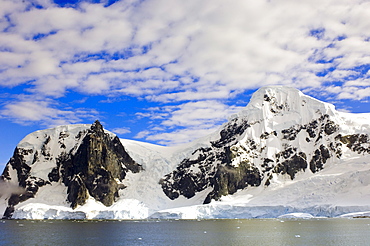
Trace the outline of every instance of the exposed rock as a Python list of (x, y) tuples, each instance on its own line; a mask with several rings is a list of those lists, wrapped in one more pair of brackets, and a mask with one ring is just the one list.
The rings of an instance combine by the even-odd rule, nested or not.
[[(180, 194), (186, 197), (186, 198), (190, 198), (194, 196), (196, 192), (204, 190), (210, 182), (207, 173), (211, 172), (211, 163), (215, 160), (215, 156), (211, 155), (211, 156), (207, 153), (212, 150), (210, 148), (201, 148), (192, 154), (198, 157), (192, 160), (188, 159), (183, 160), (181, 164), (170, 174), (167, 174), (164, 178), (159, 181), (165, 194), (172, 200), (178, 198)], [(199, 172), (194, 172), (195, 169), (199, 169)]]
[(8, 206), (3, 216), (5, 218), (10, 218), (14, 210), (14, 206), (21, 202), (22, 202), (30, 198), (33, 198), (39, 189), (41, 187), (50, 183), (40, 178), (34, 177), (30, 175), (31, 167), (26, 164), (24, 157), (26, 155), (32, 154), (32, 151), (20, 148), (16, 148), (14, 152), (13, 156), (8, 163), (1, 177), (2, 180), (10, 180), (11, 178), (9, 174), (9, 168), (16, 170), (19, 186), (25, 188), (23, 193), (12, 194), (8, 200)]
[(258, 169), (259, 168), (254, 167), (247, 162), (241, 162), (238, 167), (234, 167), (229, 165), (221, 166), (217, 169), (216, 175), (212, 178), (211, 183), (214, 188), (212, 192), (208, 194), (204, 202), (205, 203), (210, 203), (212, 199), (217, 200), (222, 196), (230, 194), (234, 194), (237, 190), (246, 188), (248, 186), (257, 186), (261, 185), (262, 177)]
[(42, 146), (41, 150), (41, 154), (45, 157), (46, 160), (50, 160), (51, 156), (50, 151), (50, 147), (48, 147), (48, 145), (51, 139), (50, 136), (47, 136), (46, 140), (45, 141)]
[(27, 178), (31, 175), (29, 173), (31, 169), (31, 167), (27, 165), (24, 159), (24, 156), (33, 153), (28, 150), (23, 149), (17, 147), (14, 152), (14, 153), (12, 157), (7, 164), (8, 168), (12, 168), (12, 169), (16, 170), (19, 184), (19, 186), (24, 187), (26, 187), (26, 182)]
[(292, 181), (294, 179), (296, 174), (300, 171), (304, 171), (307, 167), (306, 155), (302, 152), (299, 153), (294, 155), (288, 159), (279, 164), (275, 166), (273, 172), (283, 174), (287, 174), (291, 177)]
[[(207, 196), (204, 203), (208, 203), (213, 199), (218, 200), (221, 196), (234, 193), (239, 189), (243, 189), (249, 185), (254, 186), (260, 185), (262, 177), (258, 168), (254, 167), (252, 163), (244, 162), (240, 163), (237, 167), (231, 165), (234, 154), (230, 147), (237, 143), (238, 138), (250, 125), (245, 121), (238, 122), (236, 119), (229, 122), (224, 129), (220, 131), (220, 139), (211, 143), (211, 147), (205, 148), (200, 148), (192, 154), (193, 158), (184, 159), (178, 167), (172, 173), (168, 174), (163, 178), (159, 182), (165, 194), (172, 200), (177, 198), (181, 195), (187, 198), (191, 198), (197, 193), (211, 186), (213, 189)], [(255, 142), (251, 139), (248, 143), (252, 148), (257, 148)]]
[(326, 162), (331, 156), (329, 149), (328, 149), (323, 145), (321, 145), (319, 149), (315, 150), (314, 154), (310, 162), (310, 170), (314, 173), (321, 170)]
[(294, 125), (296, 126), (293, 126), (288, 129), (286, 129), (282, 130), (283, 135), (283, 139), (286, 139), (291, 141), (295, 140), (299, 132), (301, 131), (302, 127), (303, 126), (298, 125)]
[(335, 138), (340, 141), (350, 149), (353, 151), (358, 153), (359, 154), (366, 153), (370, 154), (370, 139), (368, 135), (366, 134), (356, 134), (343, 136), (340, 134)]
[(244, 133), (245, 130), (250, 126), (247, 121), (243, 121), (239, 124), (238, 119), (232, 119), (225, 127), (225, 128), (220, 131), (220, 139), (216, 141), (212, 142), (212, 146), (218, 148), (228, 145), (236, 140), (238, 136), (239, 136)]
[[(211, 187), (212, 191), (208, 195), (204, 202), (208, 204), (212, 199), (217, 200), (222, 196), (235, 193), (238, 189), (244, 189), (250, 186), (259, 186), (265, 180), (264, 185), (270, 185), (273, 174), (287, 175), (293, 180), (299, 172), (304, 172), (307, 168), (313, 173), (320, 171), (331, 157), (340, 158), (341, 154), (342, 142), (355, 151), (361, 152), (368, 151), (362, 144), (370, 142), (365, 136), (343, 136), (334, 137), (334, 133), (338, 132), (339, 126), (331, 120), (328, 114), (322, 114), (305, 125), (296, 124), (279, 132), (275, 130), (268, 132), (263, 132), (259, 135), (259, 139), (245, 136), (245, 131), (261, 123), (257, 121), (250, 123), (245, 119), (236, 118), (227, 123), (220, 132), (220, 139), (211, 142), (211, 147), (199, 149), (193, 152), (191, 157), (184, 159), (174, 171), (166, 175), (161, 179), (160, 183), (165, 194), (171, 199), (175, 199), (181, 196), (188, 198), (195, 196), (199, 192)], [(265, 95), (264, 102), (269, 103), (274, 115), (283, 110), (289, 110), (289, 105), (277, 104), (275, 98)], [(281, 143), (281, 150), (272, 157), (266, 158), (267, 144), (270, 139)], [(313, 153), (303, 153), (295, 143), (298, 137), (302, 138), (314, 149)]]
[(59, 167), (54, 167), (50, 173), (48, 175), (49, 181), (52, 182), (58, 182), (60, 178), (59, 169)]
[[(57, 140), (62, 151), (57, 157), (53, 156), (50, 145), (52, 140), (50, 136), (45, 136), (39, 152), (24, 148), (17, 147), (13, 156), (8, 163), (0, 179), (6, 181), (11, 179), (9, 168), (16, 170), (19, 184), (25, 191), (21, 194), (12, 194), (8, 200), (8, 206), (3, 216), (10, 219), (14, 210), (14, 206), (30, 198), (33, 198), (40, 188), (53, 182), (62, 182), (68, 187), (66, 199), (70, 202), (72, 208), (76, 208), (76, 206), (85, 204), (86, 200), (91, 196), (105, 205), (110, 207), (119, 195), (118, 191), (125, 187), (122, 183), (128, 171), (136, 173), (142, 170), (142, 166), (136, 163), (127, 153), (121, 143), (118, 137), (105, 132), (99, 121), (96, 121), (89, 129), (81, 131), (76, 135), (76, 146), (65, 153), (66, 147), (64, 141), (69, 136), (69, 132), (60, 132)], [(48, 180), (44, 180), (39, 177), (35, 177), (30, 175), (31, 166), (28, 165), (26, 159), (31, 160), (30, 165), (33, 165), (41, 160), (45, 162), (54, 162), (56, 166), (52, 168), (50, 172), (47, 176)]]
[(68, 190), (67, 191), (68, 195), (67, 199), (71, 202), (71, 206), (74, 210), (78, 205), (82, 205), (85, 204), (85, 203), (88, 198), (88, 193), (85, 184), (79, 175), (75, 175), (73, 179), (69, 182)]
[[(73, 207), (84, 204), (88, 197), (86, 194), (90, 195), (107, 206), (112, 205), (118, 195), (118, 190), (125, 187), (121, 184), (128, 171), (136, 173), (143, 169), (141, 165), (137, 164), (127, 153), (116, 135), (112, 140), (110, 135), (104, 132), (103, 128), (99, 121), (96, 121), (91, 127), (83, 139), (75, 153), (68, 158), (63, 158), (59, 161), (60, 169), (63, 178), (63, 182), (68, 188), (68, 200)], [(54, 169), (48, 178), (53, 177), (57, 179), (56, 171)]]

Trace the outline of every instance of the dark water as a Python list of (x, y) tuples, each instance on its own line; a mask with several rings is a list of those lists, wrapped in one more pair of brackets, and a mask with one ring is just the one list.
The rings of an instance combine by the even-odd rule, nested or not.
[(192, 221), (21, 221), (0, 221), (0, 245), (121, 245), (370, 245), (370, 219), (323, 219), (301, 220), (282, 220), (274, 219), (264, 220), (255, 219), (251, 220), (214, 220)]

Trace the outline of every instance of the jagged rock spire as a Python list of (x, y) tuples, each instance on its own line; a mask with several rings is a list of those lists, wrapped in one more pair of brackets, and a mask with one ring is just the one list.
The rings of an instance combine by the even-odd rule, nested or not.
[[(91, 126), (74, 155), (71, 156), (71, 161), (61, 165), (61, 169), (64, 174), (63, 182), (67, 185), (70, 191), (75, 191), (73, 194), (69, 193), (68, 199), (71, 203), (71, 205), (74, 209), (77, 205), (83, 205), (87, 198), (85, 189), (87, 190), (90, 195), (107, 206), (111, 206), (118, 195), (118, 190), (124, 188), (122, 182), (128, 171), (137, 172), (143, 169), (132, 159), (125, 150), (117, 136), (113, 137), (107, 133), (104, 132), (103, 127), (97, 119)], [(87, 188), (80, 188), (84, 186)]]
[[(72, 135), (69, 131), (70, 126), (62, 126), (50, 130), (53, 136), (36, 131), (36, 135), (27, 140), (24, 146), (22, 144), (17, 147), (12, 158), (8, 163), (0, 179), (6, 182), (16, 178), (25, 191), (20, 194), (12, 194), (8, 200), (8, 206), (3, 217), (10, 219), (17, 204), (35, 196), (40, 187), (60, 182), (67, 186), (67, 190), (66, 199), (71, 203), (71, 207), (75, 208), (79, 205), (83, 205), (90, 196), (107, 206), (112, 205), (116, 198), (119, 196), (118, 191), (124, 188), (123, 181), (127, 172), (132, 172), (136, 173), (142, 170), (142, 166), (135, 162), (126, 151), (119, 138), (111, 133), (105, 132), (100, 122), (97, 120), (89, 127), (81, 125), (80, 130)], [(48, 174), (40, 177), (31, 172), (33, 166), (46, 165), (53, 166)], [(33, 141), (40, 141), (38, 149), (28, 143)], [(9, 169), (16, 170), (16, 177), (11, 177)], [(71, 143), (75, 143), (74, 147)]]
[(103, 127), (100, 122), (101, 121), (97, 120), (92, 124), (90, 129), (93, 131), (97, 131), (95, 132), (99, 131), (103, 132)]

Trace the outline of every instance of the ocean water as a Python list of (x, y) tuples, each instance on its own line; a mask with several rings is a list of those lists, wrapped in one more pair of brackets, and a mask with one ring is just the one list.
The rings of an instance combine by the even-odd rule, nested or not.
[(370, 219), (304, 219), (292, 220), (268, 219), (264, 220), (260, 219), (236, 220), (204, 220), (138, 221), (65, 221), (43, 220), (36, 221), (14, 220), (0, 220), (0, 245), (119, 245), (238, 245), (358, 245), (370, 245)]

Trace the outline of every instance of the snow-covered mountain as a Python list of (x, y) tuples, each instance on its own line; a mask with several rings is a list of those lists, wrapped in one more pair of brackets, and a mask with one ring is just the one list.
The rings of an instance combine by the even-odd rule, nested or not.
[(216, 133), (185, 145), (174, 147), (163, 147), (131, 140), (118, 139), (115, 135), (103, 129), (99, 122), (89, 125), (70, 125), (34, 132), (24, 138), (17, 146), (1, 177), (0, 211), (6, 218), (61, 219), (69, 218), (92, 219), (102, 218), (113, 219), (178, 218), (194, 219), (199, 218), (233, 218), (276, 217), (291, 213), (308, 213), (314, 216), (338, 216), (350, 213), (370, 211), (370, 114), (353, 114), (337, 112), (333, 105), (316, 100), (293, 88), (281, 87), (264, 87), (253, 95), (249, 104), (239, 113), (233, 116)]

